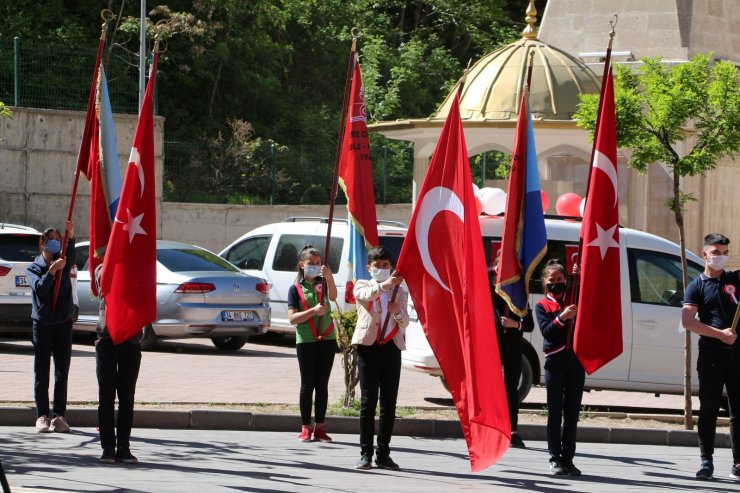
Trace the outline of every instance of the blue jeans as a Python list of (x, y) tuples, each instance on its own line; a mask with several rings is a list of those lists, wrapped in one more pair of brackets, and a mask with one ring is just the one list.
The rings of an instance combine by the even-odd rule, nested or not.
[(34, 396), (36, 405), (37, 417), (48, 416), (50, 411), (48, 389), (49, 391), (50, 363), (52, 355), (54, 360), (54, 375), (53, 416), (64, 416), (66, 410), (68, 379), (72, 347), (72, 321), (49, 325), (33, 321), (32, 330), (32, 340), (35, 352), (34, 357)]
[(585, 380), (585, 371), (573, 352), (569, 350), (564, 350), (547, 357), (544, 365), (548, 412), (547, 429), (548, 448), (551, 459), (561, 460), (567, 464), (572, 462), (576, 449), (577, 422), (578, 422)]
[[(124, 342), (115, 346), (110, 338), (104, 338), (96, 341), (96, 370), (99, 388), (98, 419), (102, 449), (113, 452), (115, 448), (121, 451), (128, 451), (133, 420), (135, 390), (141, 362), (141, 349), (139, 344), (128, 342)], [(118, 409), (117, 432), (116, 434), (114, 412), (116, 393), (119, 401)]]

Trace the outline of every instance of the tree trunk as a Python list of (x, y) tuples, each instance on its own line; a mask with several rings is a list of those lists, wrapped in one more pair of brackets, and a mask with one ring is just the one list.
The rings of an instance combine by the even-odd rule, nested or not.
[[(680, 196), (680, 176), (673, 170), (673, 208), (675, 219), (679, 232), (679, 236), (683, 282), (683, 290), (685, 294), (688, 283), (688, 268), (686, 256), (686, 244), (683, 211), (683, 207)], [(684, 329), (684, 425), (686, 430), (693, 430), (692, 389), (691, 378), (692, 372), (691, 363), (692, 359), (691, 354), (691, 331)]]

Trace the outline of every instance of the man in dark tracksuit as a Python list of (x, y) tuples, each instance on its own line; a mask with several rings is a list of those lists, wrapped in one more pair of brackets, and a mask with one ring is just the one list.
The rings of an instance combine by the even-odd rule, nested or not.
[[(522, 346), (521, 341), (523, 332), (532, 332), (534, 327), (533, 317), (529, 309), (524, 319), (511, 312), (507, 302), (501, 297), (496, 294), (492, 283), (491, 291), (500, 357), (504, 375), (504, 379), (511, 425), (511, 447), (526, 448), (524, 443), (517, 431), (518, 423), (519, 397), (518, 389), (522, 371)], [(495, 284), (495, 278), (492, 278), (491, 282)]]
[(705, 236), (702, 254), (705, 261), (705, 271), (687, 286), (684, 296), (682, 315), (683, 328), (700, 335), (697, 365), (700, 407), (698, 425), (698, 436), (702, 464), (695, 476), (699, 479), (712, 479), (714, 470), (713, 457), (717, 420), (725, 386), (729, 403), (730, 421), (730, 437), (732, 446), (733, 460), (730, 476), (735, 479), (740, 479), (740, 427), (735, 420), (740, 406), (740, 346), (732, 324), (740, 295), (740, 271), (730, 271), (723, 270), (729, 258), (729, 239), (720, 234), (715, 233)]

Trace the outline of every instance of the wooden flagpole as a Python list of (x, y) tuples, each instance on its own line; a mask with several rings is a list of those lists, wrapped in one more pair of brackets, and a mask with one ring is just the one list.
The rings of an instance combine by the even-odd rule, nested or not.
[[(351, 50), (348, 62), (345, 83), (338, 139), (336, 151), (334, 168), (330, 198), (330, 203), (324, 253), (324, 265), (328, 265), (330, 253), (332, 225), (333, 221), (335, 202), (338, 190), (338, 186), (339, 170), (346, 126), (349, 100), (355, 66), (357, 59), (356, 49), (359, 32), (358, 28), (354, 27), (351, 29), (352, 41)], [(322, 305), (325, 304), (324, 295), (326, 291), (326, 281), (323, 279), (321, 293), (319, 293), (319, 301)]]
[[(104, 21), (102, 26), (97, 53), (95, 67), (93, 74), (93, 82), (91, 86), (88, 100), (86, 116), (94, 111), (97, 89), (99, 73), (108, 24), (116, 16), (109, 10), (105, 9), (100, 13)], [(72, 193), (66, 222), (71, 222), (75, 204), (80, 175), (80, 169), (83, 164), (84, 157), (89, 157), (89, 153), (84, 151), (84, 146), (89, 144), (87, 137), (89, 134), (89, 128), (86, 123), (83, 133), (77, 159)], [(56, 310), (62, 275), (62, 271), (58, 271), (55, 275), (55, 283), (53, 297), (52, 310)], [(64, 237), (61, 245), (60, 258), (66, 259), (66, 248), (69, 237), (68, 232), (65, 227)]]

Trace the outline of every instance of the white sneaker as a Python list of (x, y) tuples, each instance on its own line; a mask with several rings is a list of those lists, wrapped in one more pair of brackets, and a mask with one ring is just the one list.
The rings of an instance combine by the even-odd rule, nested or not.
[(56, 416), (51, 422), (50, 426), (50, 430), (55, 432), (62, 433), (66, 433), (70, 432), (70, 427), (63, 416)]
[(50, 419), (46, 416), (42, 416), (37, 419), (35, 426), (37, 432), (42, 433), (46, 433), (50, 432)]

